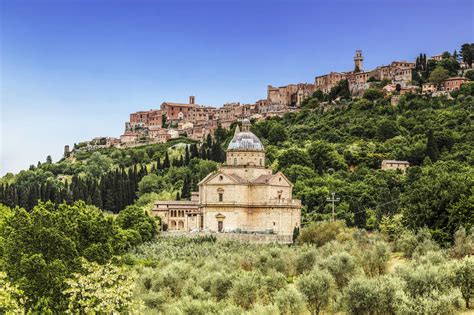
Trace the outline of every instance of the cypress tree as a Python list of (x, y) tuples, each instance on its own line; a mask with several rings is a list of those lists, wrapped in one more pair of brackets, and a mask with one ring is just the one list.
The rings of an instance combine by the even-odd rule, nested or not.
[(429, 130), (427, 138), (428, 136), (426, 151), (426, 155), (430, 158), (432, 162), (436, 162), (438, 160), (439, 156), (439, 152), (438, 148), (437, 143), (432, 130)]
[(102, 200), (100, 190), (97, 185), (95, 185), (94, 190), (92, 197), (92, 204), (101, 209), (102, 209), (103, 205), (102, 204)]
[(159, 157), (157, 159), (156, 166), (156, 170), (161, 170), (162, 168), (161, 161)]
[(187, 145), (186, 144), (185, 152), (184, 165), (187, 165), (185, 166), (189, 165), (190, 159), (190, 153)]
[(163, 169), (168, 169), (170, 166), (170, 162), (168, 154), (168, 151), (167, 153), (166, 151), (165, 156), (163, 163)]
[(176, 199), (177, 201), (181, 200), (180, 194), (178, 191), (176, 194)]

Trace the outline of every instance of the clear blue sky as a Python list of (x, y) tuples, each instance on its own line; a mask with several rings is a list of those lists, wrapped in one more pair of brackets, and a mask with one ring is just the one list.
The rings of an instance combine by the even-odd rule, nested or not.
[(197, 103), (218, 106), (229, 101), (251, 102), (266, 97), (266, 86), (313, 81), (315, 76), (331, 71), (350, 70), (353, 66), (354, 49), (363, 49), (365, 69), (396, 60), (412, 60), (421, 52), (433, 54), (456, 49), (464, 42), (473, 42), (473, 1), (409, 1), (363, 1), (127, 1), (43, 1), (37, 0), (23, 1), (1, 0), (1, 19), (1, 144), (0, 175), (24, 169), (51, 154), (55, 161), (62, 156), (63, 145), (90, 139), (95, 136), (119, 136), (130, 112), (158, 107), (164, 101), (185, 101), (189, 95), (195, 95)]

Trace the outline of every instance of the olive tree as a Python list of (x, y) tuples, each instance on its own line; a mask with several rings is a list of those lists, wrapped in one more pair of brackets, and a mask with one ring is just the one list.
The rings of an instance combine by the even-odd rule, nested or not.
[(332, 295), (334, 284), (334, 279), (328, 271), (315, 268), (308, 274), (303, 275), (299, 277), (296, 283), (298, 290), (302, 293), (306, 300), (308, 308), (312, 314), (319, 314), (321, 310), (325, 308), (329, 303), (330, 299)]

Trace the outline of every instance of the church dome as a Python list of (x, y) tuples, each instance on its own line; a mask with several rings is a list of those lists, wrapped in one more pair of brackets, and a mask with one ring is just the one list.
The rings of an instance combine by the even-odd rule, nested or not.
[(250, 131), (245, 131), (241, 132), (236, 132), (227, 149), (233, 151), (264, 151), (264, 147), (259, 138)]

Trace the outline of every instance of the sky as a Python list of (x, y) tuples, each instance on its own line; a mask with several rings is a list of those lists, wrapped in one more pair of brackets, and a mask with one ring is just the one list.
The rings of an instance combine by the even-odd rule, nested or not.
[(64, 144), (70, 145), (99, 136), (120, 136), (131, 112), (159, 107), (163, 101), (186, 102), (189, 95), (195, 95), (198, 104), (220, 106), (227, 102), (251, 103), (266, 97), (266, 85), (280, 86), (291, 83), (313, 82), (315, 76), (332, 71), (352, 70), (355, 49), (363, 49), (365, 70), (396, 60), (414, 60), (419, 53), (430, 55), (458, 49), (464, 42), (474, 42), (474, 0), (414, 1), (410, 0), (308, 1), (227, 1), (77, 0), (62, 1), (26, 0), (0, 0), (0, 177), (8, 172), (17, 172), (45, 159), (50, 154), (55, 162), (62, 157)]

